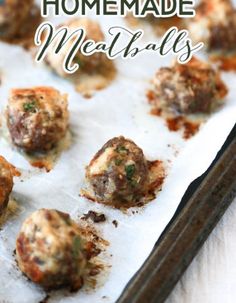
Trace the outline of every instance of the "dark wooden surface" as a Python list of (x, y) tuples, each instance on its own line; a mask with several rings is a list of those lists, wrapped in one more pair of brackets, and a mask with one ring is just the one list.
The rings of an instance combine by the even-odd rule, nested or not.
[(117, 303), (160, 303), (164, 302), (185, 270), (199, 250), (236, 195), (236, 128), (235, 126), (221, 151), (207, 172), (192, 184), (185, 195), (176, 214), (158, 241), (153, 251), (143, 266), (131, 281), (122, 294)]

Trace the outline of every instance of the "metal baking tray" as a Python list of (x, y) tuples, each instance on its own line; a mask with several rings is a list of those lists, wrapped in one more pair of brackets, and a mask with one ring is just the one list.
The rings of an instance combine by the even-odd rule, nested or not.
[(160, 303), (164, 302), (180, 278), (200, 249), (236, 195), (236, 125), (235, 125), (219, 153), (207, 171), (190, 185), (185, 194), (174, 216), (158, 240), (151, 254), (144, 264), (127, 286), (116, 303)]

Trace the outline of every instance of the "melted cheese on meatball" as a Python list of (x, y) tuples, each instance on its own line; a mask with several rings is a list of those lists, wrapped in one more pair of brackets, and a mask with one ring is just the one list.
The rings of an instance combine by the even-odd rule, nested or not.
[(109, 158), (113, 155), (114, 151), (114, 149), (112, 148), (107, 148), (92, 164), (88, 169), (90, 174), (93, 175), (99, 174), (107, 169), (107, 166)]
[(33, 213), (23, 224), (21, 230), (17, 239), (16, 250), (18, 264), (23, 273), (27, 275), (32, 281), (37, 283), (48, 289), (68, 286), (74, 289), (79, 289), (82, 285), (84, 272), (86, 267), (87, 261), (84, 250), (84, 241), (81, 237), (81, 232), (78, 226), (67, 214), (54, 210), (41, 209)]

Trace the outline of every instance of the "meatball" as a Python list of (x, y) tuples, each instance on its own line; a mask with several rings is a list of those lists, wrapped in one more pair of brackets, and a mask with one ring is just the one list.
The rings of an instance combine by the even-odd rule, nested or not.
[(29, 15), (34, 2), (34, 0), (2, 0), (4, 1), (0, 1), (0, 38), (11, 38), (15, 36), (19, 31), (20, 28)]
[(215, 109), (219, 103), (220, 100), (227, 95), (227, 88), (221, 79), (219, 73), (216, 71), (208, 64), (195, 58), (194, 57), (191, 61), (183, 65), (176, 62), (171, 68), (165, 67), (160, 69), (156, 74), (153, 80), (153, 89), (154, 97), (150, 101), (153, 106), (164, 111), (181, 114), (208, 113)]
[(44, 152), (53, 148), (65, 135), (68, 128), (68, 123), (69, 117), (68, 108), (67, 95), (63, 95), (56, 89), (48, 87), (35, 87), (37, 88), (25, 89), (16, 89), (12, 90), (10, 96), (6, 113), (7, 117), (7, 123), (13, 143), (18, 147), (29, 153), (32, 152)]
[(0, 218), (3, 214), (7, 207), (9, 199), (9, 196), (12, 190), (13, 186), (13, 176), (12, 167), (4, 158), (0, 156)]
[[(85, 32), (85, 40), (92, 40), (96, 42), (104, 41), (105, 37), (98, 23), (92, 20), (84, 18), (75, 19), (71, 20), (65, 23), (60, 26), (67, 26), (69, 30), (73, 32), (78, 29), (83, 28)], [(73, 60), (73, 63), (78, 63), (81, 71), (83, 71), (87, 73), (91, 73), (95, 71), (102, 63), (106, 57), (103, 53), (98, 52), (88, 56), (83, 55), (79, 49)], [(53, 48), (49, 49), (46, 59), (47, 63), (51, 66), (51, 68), (61, 76), (65, 76), (67, 75), (63, 68), (63, 64), (65, 56), (73, 45), (75, 38), (68, 41), (62, 50), (56, 55), (53, 50)], [(55, 44), (53, 46), (59, 42), (55, 40)]]
[(196, 17), (188, 21), (188, 28), (190, 32), (191, 37), (197, 42), (202, 41), (208, 49), (210, 51), (214, 50), (226, 52), (236, 50), (236, 10), (233, 6), (231, 0), (202, 0), (196, 10)]
[(96, 201), (106, 204), (110, 204), (116, 207), (127, 204), (134, 205), (137, 203), (144, 192), (144, 189), (148, 181), (148, 165), (143, 153), (143, 152), (134, 142), (123, 137), (117, 137), (119, 138), (114, 138), (107, 142), (92, 160), (86, 170), (86, 178), (93, 196)]
[(16, 245), (16, 256), (19, 268), (29, 279), (47, 289), (56, 289), (62, 287), (69, 287), (73, 290), (78, 290), (83, 284), (83, 276), (87, 263), (86, 252), (85, 254), (84, 247), (86, 244), (82, 238), (80, 229), (76, 223), (72, 220), (68, 214), (53, 210), (42, 209), (33, 213), (30, 217), (26, 219), (17, 238)]

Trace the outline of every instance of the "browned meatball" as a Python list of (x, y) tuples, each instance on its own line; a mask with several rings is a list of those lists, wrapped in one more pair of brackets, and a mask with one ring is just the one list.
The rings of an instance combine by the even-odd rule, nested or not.
[(67, 95), (63, 95), (56, 89), (48, 87), (35, 87), (37, 88), (25, 89), (15, 89), (11, 91), (7, 109), (7, 123), (13, 143), (20, 148), (27, 152), (47, 151), (53, 148), (65, 135), (68, 128), (68, 123), (69, 117), (68, 108)]
[(16, 242), (16, 253), (18, 264), (22, 272), (31, 280), (47, 289), (56, 289), (62, 287), (69, 287), (73, 290), (79, 289), (83, 283), (83, 277), (87, 262), (86, 254), (84, 249), (86, 242), (82, 239), (80, 229), (76, 223), (71, 219), (69, 215), (55, 210), (42, 209), (35, 212), (28, 218), (24, 222)]
[(143, 152), (134, 142), (123, 137), (117, 137), (119, 138), (114, 138), (107, 142), (92, 160), (86, 170), (86, 178), (91, 190), (91, 196), (97, 201), (106, 204), (110, 204), (114, 206), (121, 206), (126, 204), (131, 205), (135, 205), (143, 194), (145, 190), (146, 183), (148, 182), (148, 165), (143, 153)]
[(9, 199), (9, 196), (12, 190), (13, 186), (13, 176), (12, 167), (4, 158), (0, 156), (0, 218), (4, 213), (4, 212), (7, 207)]
[[(81, 28), (85, 30), (85, 40), (92, 40), (96, 42), (103, 41), (105, 38), (99, 24), (96, 22), (87, 18), (77, 18), (79, 19), (74, 19), (67, 22), (60, 26), (67, 26), (72, 32)], [(83, 71), (89, 73), (95, 72), (98, 67), (102, 64), (106, 57), (103, 53), (98, 52), (88, 56), (83, 55), (80, 50), (79, 50), (75, 56), (73, 62), (80, 64), (80, 71)], [(48, 53), (46, 58), (47, 62), (51, 67), (54, 70), (61, 76), (65, 76), (67, 75), (63, 69), (63, 63), (65, 56), (72, 46), (74, 39), (71, 39), (65, 46), (63, 51), (60, 51), (56, 56), (52, 48)], [(59, 43), (56, 40), (55, 43)]]
[(208, 64), (195, 58), (186, 64), (181, 64), (175, 63), (171, 68), (161, 68), (156, 74), (153, 80), (153, 86), (154, 98), (150, 101), (153, 106), (159, 109), (169, 112), (186, 114), (201, 113), (208, 113), (215, 109), (219, 103), (219, 101), (227, 95), (227, 89), (220, 77), (219, 73), (216, 71)]
[(34, 2), (34, 0), (2, 0), (4, 1), (0, 1), (0, 38), (11, 38), (18, 33), (20, 28), (26, 19), (29, 14), (31, 9)]
[(196, 17), (188, 21), (188, 27), (191, 36), (194, 40), (198, 42), (202, 41), (209, 50), (214, 50), (227, 52), (228, 51), (236, 50), (236, 9), (234, 8), (231, 0), (202, 0), (196, 10)]

